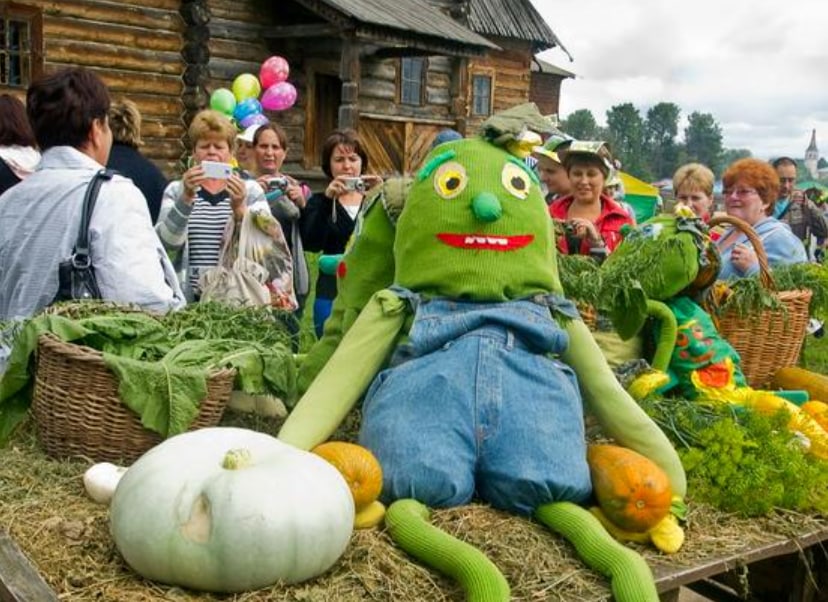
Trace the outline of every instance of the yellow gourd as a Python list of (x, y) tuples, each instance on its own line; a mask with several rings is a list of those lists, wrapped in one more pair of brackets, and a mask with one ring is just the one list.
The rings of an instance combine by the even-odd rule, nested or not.
[(773, 385), (779, 389), (794, 390), (804, 390), (808, 392), (810, 399), (819, 400), (828, 400), (828, 376), (827, 376), (794, 366), (778, 369), (773, 378)]

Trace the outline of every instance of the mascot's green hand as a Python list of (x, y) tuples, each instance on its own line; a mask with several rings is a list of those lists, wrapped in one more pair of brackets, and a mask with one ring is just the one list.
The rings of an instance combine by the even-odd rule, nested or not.
[(319, 271), (328, 275), (336, 275), (337, 267), (342, 259), (343, 254), (335, 254), (333, 255), (320, 255), (318, 263)]
[(539, 507), (535, 513), (536, 518), (551, 529), (561, 534), (574, 545), (580, 557), (592, 568), (609, 578), (614, 599), (620, 602), (657, 602), (659, 598), (651, 570), (642, 557), (613, 538), (595, 517), (586, 509), (570, 502), (554, 502)]
[(504, 602), (510, 600), (510, 588), (499, 569), (480, 551), (440, 530), (429, 523), (429, 511), (427, 507), (413, 499), (403, 499), (395, 502), (388, 508), (385, 521), (392, 539), (404, 550), (422, 562), (458, 581), (466, 593), (468, 602)]

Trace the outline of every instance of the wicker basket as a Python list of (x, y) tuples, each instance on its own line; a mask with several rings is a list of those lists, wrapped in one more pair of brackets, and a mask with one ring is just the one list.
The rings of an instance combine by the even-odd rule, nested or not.
[[(56, 458), (83, 457), (96, 462), (106, 461), (130, 463), (149, 449), (161, 441), (161, 436), (143, 427), (139, 416), (122, 403), (118, 395), (118, 384), (116, 378), (105, 366), (101, 352), (91, 348), (65, 342), (50, 334), (43, 334), (38, 341), (35, 381), (32, 405), (38, 437), (47, 454)], [(190, 430), (216, 425), (222, 416), (232, 390), (235, 373), (233, 369), (222, 369), (211, 374), (207, 383), (207, 398), (202, 400), (199, 413)]]
[(751, 226), (742, 220), (731, 216), (722, 216), (711, 219), (710, 225), (729, 224), (741, 230), (747, 237), (754, 249), (760, 266), (760, 283), (766, 290), (775, 293), (785, 310), (765, 310), (746, 315), (739, 315), (734, 309), (715, 316), (719, 331), (737, 351), (741, 358), (741, 367), (749, 385), (755, 388), (761, 388), (767, 386), (777, 369), (797, 364), (805, 338), (809, 317), (809, 306), (812, 295), (810, 290), (777, 291), (762, 243)]
[(585, 302), (579, 301), (576, 306), (583, 322), (592, 331), (596, 330), (597, 324), (597, 313), (593, 305)]

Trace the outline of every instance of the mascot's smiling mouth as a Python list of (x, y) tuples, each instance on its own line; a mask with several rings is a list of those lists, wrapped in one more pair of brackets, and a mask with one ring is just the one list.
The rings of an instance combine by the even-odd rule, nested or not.
[(519, 249), (528, 245), (534, 240), (534, 235), (501, 236), (497, 235), (463, 234), (439, 233), (436, 237), (442, 242), (453, 247), (468, 249), (506, 251)]

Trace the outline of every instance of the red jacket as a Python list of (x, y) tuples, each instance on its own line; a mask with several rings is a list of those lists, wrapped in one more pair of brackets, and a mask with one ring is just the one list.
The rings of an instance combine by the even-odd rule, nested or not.
[[(605, 244), (607, 251), (612, 252), (622, 240), (620, 230), (624, 224), (634, 225), (634, 220), (621, 205), (608, 195), (602, 194), (600, 200), (602, 208), (601, 213), (594, 223)], [(549, 212), (552, 218), (566, 222), (568, 211), (574, 199), (571, 195), (555, 200), (549, 207)], [(565, 254), (581, 254), (588, 255), (592, 246), (588, 238), (584, 238), (581, 243), (580, 250), (569, 250), (566, 236), (559, 236), (557, 243), (558, 251)]]

